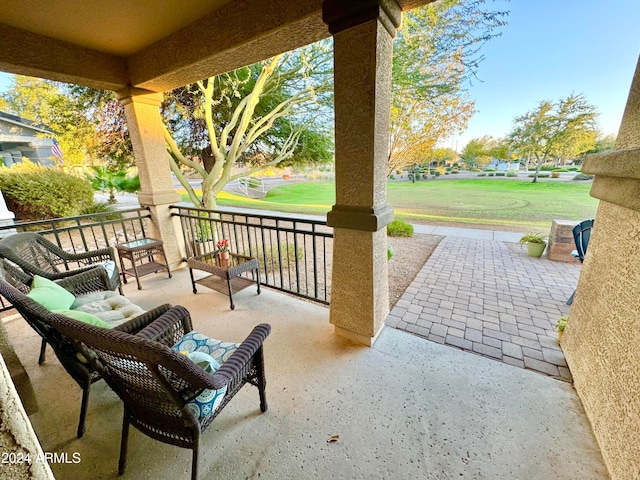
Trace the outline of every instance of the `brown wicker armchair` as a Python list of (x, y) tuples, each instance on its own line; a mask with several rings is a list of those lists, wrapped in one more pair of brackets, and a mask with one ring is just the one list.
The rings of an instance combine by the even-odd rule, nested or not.
[[(86, 430), (85, 423), (91, 384), (101, 379), (100, 374), (89, 364), (80, 360), (79, 352), (73, 344), (52, 327), (50, 321), (54, 314), (38, 303), (25, 295), (29, 292), (31, 277), (5, 261), (0, 269), (0, 294), (12, 303), (15, 308), (28, 323), (43, 339), (39, 361), (40, 365), (44, 360), (44, 348), (48, 342), (52, 347), (57, 357), (64, 368), (78, 384), (83, 391), (77, 435), (80, 439)], [(167, 304), (159, 307), (118, 326), (114, 327), (114, 330), (132, 333), (140, 331), (169, 309), (171, 305)], [(91, 284), (95, 271), (86, 271), (75, 277), (69, 277), (58, 282), (64, 287), (72, 290), (76, 295), (81, 293), (81, 289)], [(73, 291), (73, 285), (79, 287)]]
[[(76, 343), (99, 373), (124, 402), (124, 413), (118, 474), (123, 474), (126, 464), (129, 424), (154, 439), (176, 446), (192, 449), (192, 480), (198, 477), (198, 454), (200, 433), (204, 430), (245, 383), (252, 383), (259, 391), (261, 412), (265, 412), (267, 408), (262, 344), (271, 330), (268, 324), (257, 325), (248, 337), (239, 345), (219, 342), (229, 348), (229, 356), (222, 359), (220, 368), (213, 373), (208, 373), (183, 354), (169, 347), (176, 344), (178, 337), (192, 331), (190, 313), (182, 306), (174, 306), (134, 336), (121, 331), (100, 329), (62, 316), (53, 315), (50, 322), (64, 336)], [(191, 409), (193, 401), (225, 388), (220, 401), (209, 411), (198, 409), (198, 415)], [(218, 342), (193, 332), (197, 338), (205, 338), (209, 341)]]
[[(106, 290), (115, 290), (117, 287), (122, 295), (122, 289), (120, 279), (120, 273), (117, 267), (115, 255), (112, 248), (107, 248), (81, 253), (68, 253), (39, 234), (32, 232), (21, 232), (6, 237), (0, 240), (0, 257), (7, 259), (19, 266), (23, 270), (31, 275), (36, 275), (56, 281), (91, 269), (96, 269), (103, 278), (101, 283), (107, 286)], [(113, 261), (113, 271), (110, 275), (102, 265), (106, 261)]]

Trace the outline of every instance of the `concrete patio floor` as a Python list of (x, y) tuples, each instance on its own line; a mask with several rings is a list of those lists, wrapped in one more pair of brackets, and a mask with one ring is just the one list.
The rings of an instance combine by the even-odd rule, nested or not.
[[(257, 390), (249, 385), (239, 393), (202, 436), (200, 465), (201, 479), (392, 479), (601, 479), (609, 477), (579, 398), (569, 383), (439, 344), (387, 327), (373, 348), (360, 347), (336, 336), (328, 320), (328, 309), (265, 288), (259, 297), (251, 287), (235, 295), (236, 311), (229, 310), (228, 297), (204, 288), (192, 295), (187, 269), (180, 269), (171, 280), (161, 273), (142, 278), (142, 292), (131, 283), (125, 286), (125, 294), (146, 309), (167, 301), (186, 306), (192, 313), (195, 328), (210, 336), (240, 342), (257, 322), (271, 323), (273, 331), (265, 344), (268, 412), (259, 413)], [(51, 465), (57, 479), (189, 479), (191, 452), (156, 442), (134, 430), (130, 434), (128, 465), (125, 476), (116, 476), (123, 405), (102, 381), (92, 387), (85, 437), (75, 438), (80, 402), (80, 389), (59, 365), (50, 349), (46, 364), (37, 366), (39, 338), (19, 316), (4, 319), (10, 338), (33, 383), (41, 410), (29, 417), (45, 452), (79, 453), (81, 462)], [(326, 439), (337, 433), (339, 441), (328, 444)]]

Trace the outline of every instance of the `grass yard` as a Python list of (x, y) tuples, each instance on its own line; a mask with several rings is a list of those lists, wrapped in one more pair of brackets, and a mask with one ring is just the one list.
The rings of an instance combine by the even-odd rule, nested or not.
[[(549, 230), (552, 219), (581, 220), (595, 216), (598, 201), (589, 196), (590, 183), (542, 180), (535, 184), (528, 180), (483, 178), (479, 179), (448, 180), (444, 181), (432, 180), (413, 183), (407, 182), (388, 183), (388, 198), (396, 213), (396, 218), (401, 218), (411, 223), (424, 223), (478, 227), (512, 231)], [(305, 182), (273, 188), (264, 199), (256, 200), (224, 193), (219, 196), (219, 204), (223, 205), (311, 214), (324, 214), (330, 210), (335, 201), (334, 182)]]

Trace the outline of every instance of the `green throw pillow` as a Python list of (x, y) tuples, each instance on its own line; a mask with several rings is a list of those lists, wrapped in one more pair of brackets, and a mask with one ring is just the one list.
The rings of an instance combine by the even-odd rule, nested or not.
[(52, 310), (52, 313), (60, 314), (71, 318), (97, 327), (106, 328), (111, 328), (111, 326), (96, 316), (86, 312), (73, 310)]
[(35, 275), (32, 282), (30, 292), (26, 295), (50, 310), (62, 310), (70, 308), (76, 299), (73, 294), (54, 282), (41, 276)]

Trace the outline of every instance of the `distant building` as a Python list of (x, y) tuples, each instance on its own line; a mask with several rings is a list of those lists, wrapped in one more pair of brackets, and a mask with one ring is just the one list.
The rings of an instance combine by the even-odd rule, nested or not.
[(504, 172), (509, 171), (518, 171), (520, 166), (518, 161), (508, 162), (507, 161), (495, 158), (492, 158), (490, 163), (484, 168), (487, 169), (492, 169), (499, 172), (504, 171)]
[(38, 163), (44, 166), (51, 166), (55, 165), (55, 158), (52, 150), (55, 146), (55, 139), (51, 138), (40, 138), (44, 135), (53, 135), (53, 133), (42, 125), (36, 124), (19, 116), (6, 113), (0, 111), (0, 159), (6, 167), (16, 163), (21, 162), (24, 156), (34, 163)]

